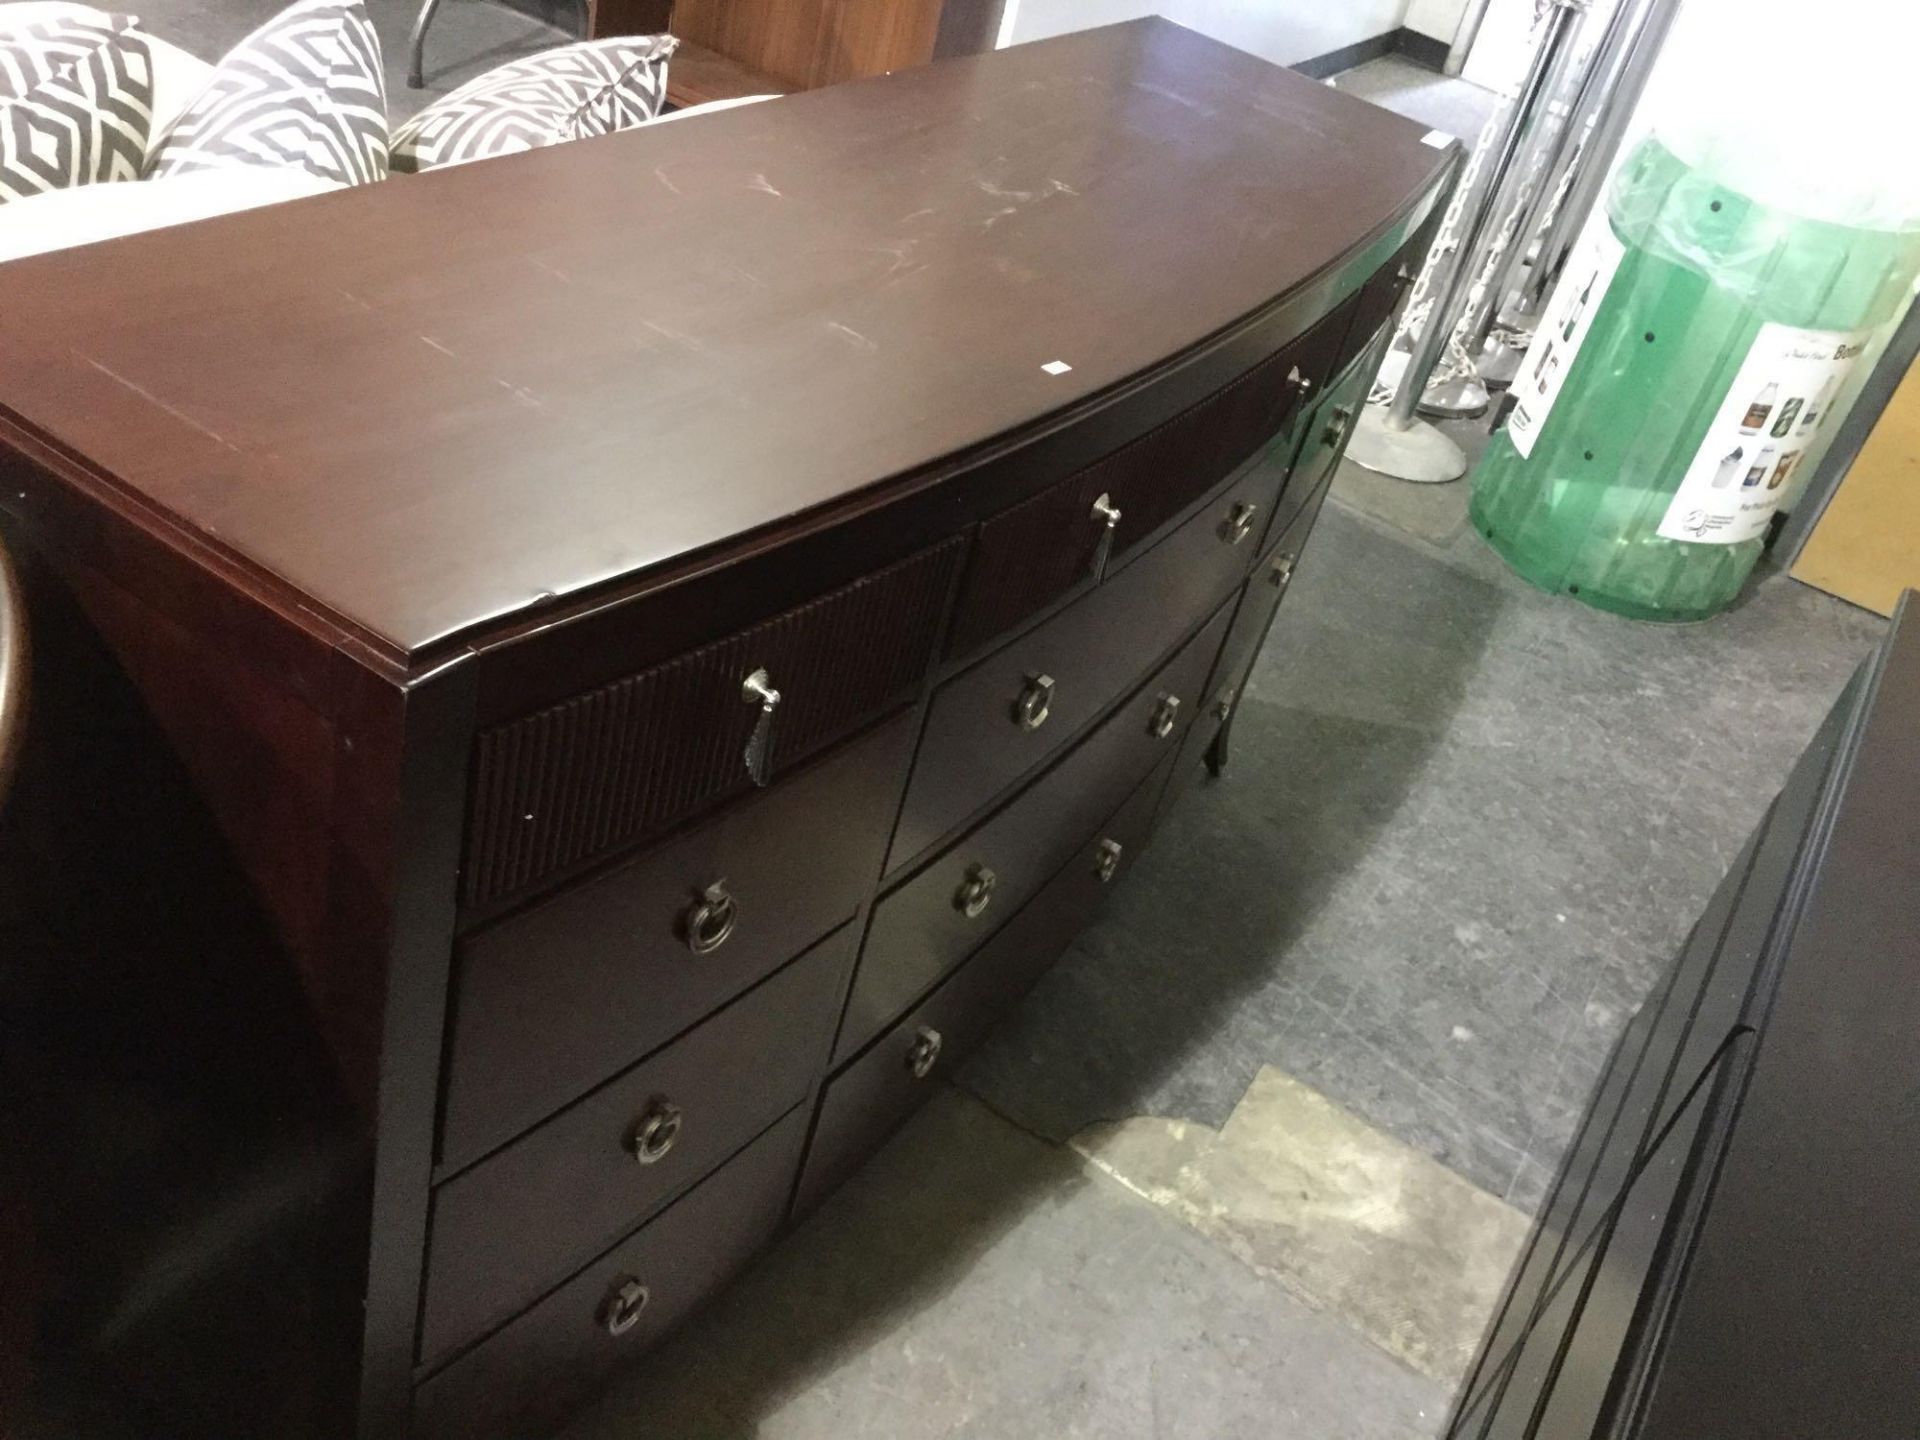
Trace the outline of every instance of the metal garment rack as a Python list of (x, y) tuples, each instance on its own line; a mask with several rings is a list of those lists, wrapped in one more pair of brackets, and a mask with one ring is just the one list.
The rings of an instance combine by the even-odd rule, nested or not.
[[(1417, 415), (1422, 410), (1448, 417), (1484, 413), (1489, 401), (1471, 357), (1491, 335), (1510, 284), (1517, 280), (1525, 304), (1515, 321), (1536, 310), (1596, 202), (1682, 0), (1622, 0), (1584, 68), (1572, 62), (1573, 40), (1592, 0), (1542, 0), (1538, 35), (1528, 70), (1461, 208), (1458, 243), (1427, 278), (1443, 275), (1390, 404), (1365, 406), (1349, 444), (1349, 458), (1379, 473), (1424, 484), (1451, 481), (1467, 473), (1466, 454), (1457, 442)], [(1468, 345), (1468, 369), (1433, 382), (1439, 362), (1457, 335)], [(1520, 267), (1542, 225), (1549, 226), (1529, 270)], [(1552, 121), (1555, 94), (1562, 96), (1563, 125)]]

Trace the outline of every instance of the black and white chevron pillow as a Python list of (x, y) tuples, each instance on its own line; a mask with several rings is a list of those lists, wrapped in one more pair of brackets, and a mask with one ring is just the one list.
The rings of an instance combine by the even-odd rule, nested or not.
[(130, 18), (102, 16), (98, 19), (52, 21), (0, 35), (0, 202), (78, 185), (138, 179), (146, 156), (153, 108), (152, 52)]
[(679, 42), (672, 36), (615, 37), (564, 46), (497, 67), (421, 110), (393, 133), (392, 166), (395, 171), (418, 171), (537, 148), (631, 128), (657, 116), (665, 97), (668, 59)]
[(247, 166), (291, 166), (342, 184), (361, 184), (384, 179), (388, 169), (388, 130), (380, 43), (362, 0), (298, 0), (231, 49), (217, 65), (205, 89), (156, 142), (145, 172), (148, 178)]

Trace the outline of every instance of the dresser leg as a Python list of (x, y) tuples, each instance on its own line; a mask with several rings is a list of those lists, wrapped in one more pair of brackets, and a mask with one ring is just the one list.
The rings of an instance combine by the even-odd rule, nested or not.
[(1224, 722), (1203, 756), (1205, 765), (1210, 776), (1217, 778), (1222, 774), (1229, 761), (1230, 737), (1233, 721), (1231, 716)]

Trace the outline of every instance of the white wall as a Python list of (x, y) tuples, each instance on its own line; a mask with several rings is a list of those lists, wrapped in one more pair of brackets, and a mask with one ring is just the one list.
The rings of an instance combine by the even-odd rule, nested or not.
[[(1407, 14), (1409, 0), (1007, 0), (1000, 44), (1018, 43), (1156, 13), (1275, 63), (1290, 65), (1399, 28)], [(1413, 0), (1418, 4), (1458, 5), (1463, 0)]]
[(1410, 0), (1404, 23), (1408, 28), (1428, 37), (1452, 44), (1471, 0)]

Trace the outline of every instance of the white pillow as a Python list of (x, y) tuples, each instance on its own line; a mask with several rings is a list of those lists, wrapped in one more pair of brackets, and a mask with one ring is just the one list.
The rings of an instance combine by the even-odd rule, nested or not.
[(250, 167), (194, 173), (133, 183), (88, 185), (36, 195), (0, 205), (0, 262), (227, 214), (344, 188), (341, 184), (297, 168)]
[(327, 178), (360, 185), (387, 177), (389, 138), (380, 43), (364, 0), (296, 0), (226, 52), (205, 85), (168, 129), (157, 133), (145, 173), (149, 179), (214, 169), (297, 167)]
[(729, 98), (676, 109), (646, 122), (647, 125), (657, 125), (679, 120), (783, 98), (780, 94), (763, 94), (750, 96)]
[(206, 87), (215, 70), (214, 66), (178, 47), (143, 31), (151, 60), (153, 91), (151, 133), (156, 138), (166, 135), (178, 118)]
[(430, 104), (393, 130), (392, 168), (397, 172), (416, 172), (510, 154), (629, 129), (653, 121), (665, 99), (668, 59), (679, 43), (670, 35), (616, 36), (562, 46), (498, 66)]

